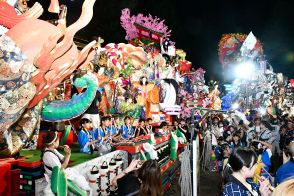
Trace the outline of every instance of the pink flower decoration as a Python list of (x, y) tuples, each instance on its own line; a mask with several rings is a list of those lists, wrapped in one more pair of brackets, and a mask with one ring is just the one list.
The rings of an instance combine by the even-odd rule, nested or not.
[(135, 23), (139, 24), (145, 27), (154, 31), (159, 32), (164, 34), (164, 36), (169, 37), (171, 32), (172, 31), (167, 28), (169, 27), (164, 24), (164, 20), (161, 20), (157, 17), (152, 17), (152, 15), (144, 16), (145, 15), (139, 13), (137, 16), (130, 16), (130, 9), (126, 8), (122, 10), (122, 13), (120, 18), (121, 22), (121, 26), (125, 29), (127, 34), (126, 36), (126, 40), (134, 39), (134, 38), (138, 37), (138, 31), (134, 24)]

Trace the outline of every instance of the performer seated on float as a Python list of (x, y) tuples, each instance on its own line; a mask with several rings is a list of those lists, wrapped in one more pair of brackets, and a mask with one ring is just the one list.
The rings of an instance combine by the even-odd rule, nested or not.
[(134, 137), (134, 129), (131, 124), (131, 118), (128, 116), (127, 115), (124, 119), (124, 124), (120, 127), (119, 132), (124, 139), (130, 139)]
[(180, 130), (178, 121), (176, 120), (173, 121), (172, 130), (175, 131)]
[(135, 129), (135, 137), (141, 136), (143, 135), (147, 135), (148, 133), (146, 129), (145, 128), (145, 121), (143, 119), (139, 119), (139, 121), (138, 125)]
[(97, 129), (95, 130), (94, 135), (95, 139), (98, 140), (97, 145), (98, 152), (103, 154), (111, 151), (111, 147), (110, 143), (112, 142), (112, 131), (110, 131), (111, 119), (111, 117), (109, 116), (103, 116), (101, 119), (101, 126)]
[(146, 124), (145, 129), (146, 129), (148, 134), (152, 133), (153, 132), (152, 128), (153, 130), (152, 123), (152, 118), (147, 118), (146, 120)]
[[(56, 167), (65, 169), (66, 179), (71, 181), (75, 185), (74, 189), (78, 191), (84, 190), (91, 194), (91, 188), (90, 188), (88, 183), (84, 176), (80, 175), (78, 171), (73, 168), (67, 168), (70, 158), (71, 154), (71, 150), (69, 146), (65, 145), (60, 147), (64, 148), (63, 149), (65, 154), (64, 156), (57, 151), (57, 149), (59, 146), (59, 141), (58, 134), (55, 132), (51, 131), (44, 135), (43, 138), (42, 142), (44, 148), (42, 152), (41, 158), (44, 166), (45, 171), (44, 175), (47, 183), (46, 187), (43, 189), (44, 195), (48, 196), (52, 196), (56, 195), (52, 192), (51, 185), (52, 180), (56, 181), (56, 179), (50, 179), (54, 176), (53, 175), (54, 170)], [(59, 186), (63, 186), (62, 182), (61, 182), (56, 185)]]
[(78, 141), (80, 145), (80, 152), (89, 154), (93, 154), (93, 153), (96, 148), (96, 144), (98, 141), (99, 140), (95, 140), (93, 128), (92, 123), (89, 119), (83, 118), (82, 118), (80, 122), (81, 124), (81, 129), (78, 135)]
[(69, 162), (71, 154), (71, 150), (66, 144), (64, 147), (65, 156), (64, 156), (57, 151), (57, 149), (59, 146), (59, 139), (57, 133), (57, 132), (50, 131), (45, 135), (43, 137), (42, 144), (43, 142), (44, 149), (42, 152), (42, 159), (45, 170), (45, 178), (48, 184), (44, 190), (45, 195), (54, 195), (51, 189), (51, 183), (52, 169), (57, 166), (60, 168), (66, 168)]
[(155, 134), (155, 135), (159, 136), (168, 134), (169, 132), (169, 128), (167, 122), (164, 121), (162, 122), (161, 123), (158, 130)]
[(98, 145), (99, 144), (104, 141), (111, 140), (112, 136), (112, 131), (110, 131), (111, 119), (111, 117), (109, 116), (103, 116), (101, 119), (101, 126), (95, 130), (94, 135), (95, 139), (99, 140), (98, 141)]
[(186, 138), (188, 142), (191, 136), (188, 130), (188, 127), (186, 122), (185, 119), (180, 119), (179, 129), (186, 137)]

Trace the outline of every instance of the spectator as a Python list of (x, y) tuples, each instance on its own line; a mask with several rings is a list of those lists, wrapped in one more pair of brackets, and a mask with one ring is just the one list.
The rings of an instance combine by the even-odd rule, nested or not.
[(272, 128), (270, 124), (266, 121), (261, 121), (260, 126), (260, 132), (258, 134), (258, 140), (265, 141), (271, 144), (275, 141), (276, 138), (273, 136), (272, 132)]
[(285, 138), (285, 142), (286, 146), (292, 141), (293, 141), (294, 137), (294, 126), (293, 122), (289, 120), (287, 124), (287, 129), (288, 127)]
[(228, 163), (229, 157), (231, 156), (232, 152), (232, 151), (229, 145), (225, 143), (226, 144), (221, 145), (221, 148), (223, 152), (223, 170), (222, 174), (223, 180), (223, 184), (226, 184), (230, 178), (230, 176), (232, 173), (231, 167)]
[(272, 149), (272, 145), (269, 143), (264, 141), (256, 140), (255, 139), (252, 141), (252, 145), (255, 149), (259, 157), (259, 158), (265, 166), (264, 166), (262, 171), (263, 171), (260, 175), (268, 178), (269, 177), (270, 177), (268, 172), (271, 166)]
[(288, 126), (284, 125), (282, 126), (281, 126), (279, 131), (280, 133), (280, 149), (285, 149), (287, 145), (286, 146), (286, 141), (287, 127)]
[(290, 180), (285, 181), (276, 187), (274, 191), (273, 192), (272, 196), (293, 196), (294, 194), (294, 179), (290, 179)]
[(234, 148), (235, 149), (240, 147), (244, 147), (244, 146), (241, 141), (240, 133), (236, 132), (234, 134), (233, 132), (232, 144)]
[(139, 160), (133, 160), (130, 164), (128, 168), (127, 168), (120, 174), (115, 177), (112, 181), (112, 186), (118, 187), (118, 194), (123, 196), (128, 195), (139, 195), (146, 196), (144, 195), (157, 196), (162, 196), (163, 194), (160, 167), (156, 160), (149, 160), (143, 163)]
[(254, 121), (253, 125), (249, 130), (247, 134), (247, 143), (249, 143), (254, 139), (258, 139), (258, 135), (259, 135), (261, 130), (260, 129), (261, 119), (257, 117), (257, 118), (254, 119)]
[(253, 150), (247, 149), (243, 149), (239, 148), (230, 157), (228, 161), (230, 165), (232, 170), (232, 174), (228, 183), (224, 187), (223, 196), (233, 196), (238, 195), (243, 196), (250, 195), (254, 196), (258, 195), (267, 196), (271, 193), (269, 188), (270, 184), (268, 180), (263, 179), (259, 181), (260, 185), (259, 190), (257, 190), (257, 186), (253, 183), (246, 180), (253, 177), (255, 173), (257, 161), (257, 157)]
[(286, 154), (284, 156), (288, 157), (290, 159), (285, 163), (277, 170), (276, 177), (276, 183), (279, 184), (288, 179), (293, 178), (294, 178), (294, 141), (291, 141), (289, 145), (287, 150), (282, 153)]

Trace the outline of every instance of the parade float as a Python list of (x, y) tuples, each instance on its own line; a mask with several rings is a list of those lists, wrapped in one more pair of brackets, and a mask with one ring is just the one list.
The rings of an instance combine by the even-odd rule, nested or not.
[[(244, 34), (227, 34), (223, 35), (219, 43), (219, 59), (223, 67), (224, 73), (233, 76), (232, 82), (225, 85), (226, 87), (226, 95), (222, 97), (222, 109), (229, 110), (233, 108), (238, 110), (250, 116), (250, 111), (255, 110), (262, 115), (268, 114), (274, 118), (285, 115), (293, 116), (293, 88), (291, 84), (292, 80), (287, 78), (281, 73), (275, 73), (272, 67), (266, 59), (261, 42), (250, 32), (248, 35)], [(233, 106), (235, 103), (235, 108)]]
[[(13, 190), (15, 194), (26, 195), (38, 194), (42, 189), (42, 164), (40, 160), (41, 152), (42, 136), (50, 130), (57, 130), (61, 145), (66, 144), (72, 147), (72, 154), (69, 166), (78, 170), (85, 177), (95, 195), (109, 195), (111, 191), (109, 184), (110, 180), (127, 166), (131, 158), (157, 159), (161, 167), (164, 190), (168, 190), (174, 177), (181, 170), (181, 176), (187, 177), (188, 181), (182, 181), (181, 185), (191, 187), (190, 152), (191, 146), (186, 146), (185, 136), (179, 132), (164, 134), (152, 134), (126, 141), (121, 141), (113, 145), (114, 151), (104, 155), (79, 153), (77, 142), (77, 131), (81, 117), (94, 100), (97, 90), (103, 95), (99, 107), (100, 113), (115, 115), (122, 119), (126, 116), (131, 116), (133, 126), (137, 126), (139, 119), (152, 119), (152, 125), (155, 133), (160, 132), (162, 122), (167, 122), (169, 126), (178, 118), (201, 121), (208, 117), (212, 118), (210, 112), (224, 114), (236, 109), (240, 112), (236, 115), (243, 120), (249, 109), (256, 108), (265, 111), (274, 117), (277, 112), (293, 115), (293, 92), (294, 82), (286, 78), (281, 74), (275, 74), (265, 58), (261, 42), (252, 34), (227, 34), (222, 37), (219, 46), (219, 55), (224, 71), (235, 72), (235, 68), (251, 70), (248, 78), (241, 77), (226, 85), (226, 94), (220, 98), (221, 90), (218, 82), (214, 81), (205, 82), (205, 69), (192, 67), (192, 63), (186, 59), (186, 53), (181, 49), (176, 48), (176, 44), (170, 40), (171, 32), (162, 20), (156, 17), (139, 14), (131, 16), (129, 8), (122, 10), (121, 23), (126, 32), (126, 43), (105, 43), (102, 38), (91, 42), (80, 50), (73, 40), (76, 32), (87, 25), (92, 19), (94, 0), (85, 0), (80, 18), (70, 26), (66, 26), (66, 5), (59, 6), (57, 0), (52, 0), (48, 11), (59, 13), (59, 18), (50, 22), (37, 19), (43, 12), (42, 6), (37, 3), (31, 8), (24, 7), (18, 11), (16, 1), (0, 1), (0, 71), (0, 154), (1, 158), (0, 167), (0, 194), (10, 195)], [(57, 180), (63, 183), (54, 183), (56, 194), (64, 194), (68, 191), (80, 195), (86, 194), (75, 186), (75, 182), (67, 181), (63, 171), (58, 170)], [(198, 167), (196, 163), (199, 157), (197, 144), (193, 141), (193, 188), (196, 193)], [(79, 93), (74, 95), (71, 91), (75, 87)], [(73, 80), (76, 75), (81, 76)]]
[[(80, 50), (74, 42), (76, 32), (85, 27), (91, 20), (95, 1), (89, 0), (84, 1), (80, 18), (70, 26), (66, 26), (66, 5), (59, 6), (57, 1), (52, 0), (48, 10), (59, 14), (59, 18), (53, 21), (45, 21), (37, 19), (43, 12), (42, 6), (37, 3), (31, 8), (24, 9), (20, 12), (16, 12), (17, 5), (15, 1), (10, 2), (0, 1), (0, 12), (1, 33), (0, 42), (0, 115), (0, 153), (1, 157), (0, 168), (0, 179), (1, 183), (0, 194), (8, 195), (12, 194), (25, 195), (39, 194), (42, 189), (43, 166), (40, 159), (41, 153), (42, 135), (51, 130), (57, 130), (61, 145), (68, 144), (73, 150), (69, 166), (76, 169), (86, 179), (95, 195), (110, 195), (110, 180), (127, 166), (130, 159), (139, 156), (142, 160), (155, 159), (159, 161), (163, 177), (163, 185), (165, 190), (169, 189), (173, 178), (178, 172), (181, 166), (178, 156), (184, 149), (186, 141), (185, 136), (179, 132), (157, 135), (153, 134), (117, 143), (113, 152), (100, 156), (96, 154), (89, 155), (79, 153), (76, 136), (80, 118), (91, 104), (98, 90), (102, 95), (99, 110), (104, 114), (118, 115), (121, 120), (127, 115), (131, 117), (134, 125), (140, 118), (144, 119), (151, 118), (157, 133), (161, 122), (172, 123), (175, 117), (181, 117), (181, 101), (176, 97), (184, 84), (184, 74), (190, 74), (191, 62), (185, 60), (185, 51), (176, 49), (175, 44), (168, 39), (170, 32), (164, 22), (155, 17), (141, 15), (131, 16), (128, 9), (122, 10), (121, 23), (127, 34), (126, 39), (129, 43), (110, 43), (103, 45), (103, 38), (91, 42)], [(52, 191), (58, 195), (70, 192), (79, 195), (86, 195), (84, 191), (75, 186), (80, 182), (74, 179), (70, 180), (66, 179), (64, 171), (57, 169), (54, 173), (55, 177), (52, 183)], [(87, 87), (85, 91), (72, 95), (71, 90), (73, 85), (78, 90)], [(76, 74), (83, 75), (73, 81), (72, 77)]]

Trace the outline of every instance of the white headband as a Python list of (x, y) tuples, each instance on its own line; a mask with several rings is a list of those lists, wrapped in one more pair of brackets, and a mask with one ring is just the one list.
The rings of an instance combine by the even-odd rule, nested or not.
[(54, 138), (51, 142), (45, 144), (49, 145), (53, 144), (56, 140), (57, 138), (57, 134), (58, 133), (54, 132), (55, 133), (55, 137)]

